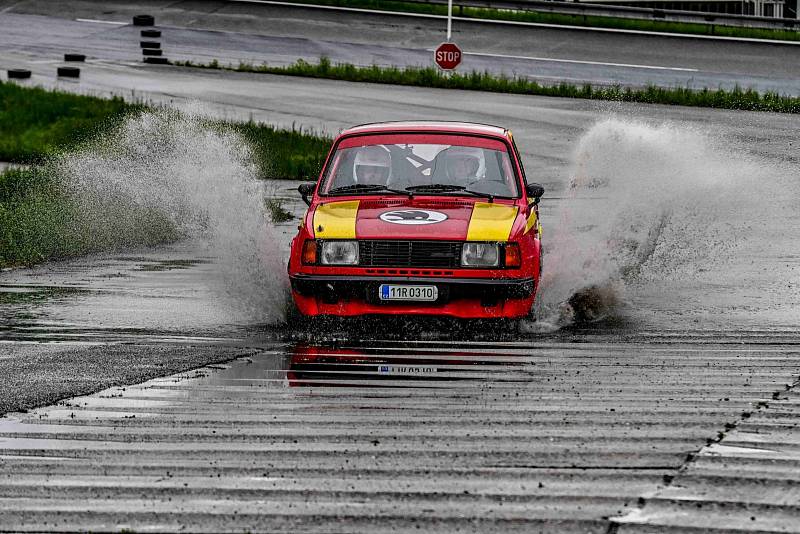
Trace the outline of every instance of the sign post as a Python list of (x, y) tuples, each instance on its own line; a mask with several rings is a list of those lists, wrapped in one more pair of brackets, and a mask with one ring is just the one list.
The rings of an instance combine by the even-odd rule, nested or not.
[(447, 42), (451, 42), (452, 18), (452, 0), (448, 0), (448, 6), (447, 29)]
[(448, 0), (447, 33), (447, 41), (439, 45), (434, 51), (434, 61), (439, 68), (445, 71), (449, 71), (453, 70), (460, 64), (462, 57), (462, 51), (456, 44), (451, 42), (452, 32), (452, 0)]

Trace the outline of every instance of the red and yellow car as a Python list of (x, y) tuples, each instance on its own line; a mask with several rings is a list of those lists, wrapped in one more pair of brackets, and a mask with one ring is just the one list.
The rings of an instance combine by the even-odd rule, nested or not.
[(530, 315), (541, 273), (541, 232), (538, 204), (544, 190), (540, 184), (527, 183), (519, 154), (510, 131), (501, 127), (464, 123), (436, 122), (396, 122), (358, 126), (344, 131), (333, 143), (317, 184), (302, 184), (298, 189), (309, 207), (292, 243), (288, 270), (294, 303), (303, 316), (352, 316), (389, 314), (449, 316), (459, 318), (522, 318)]

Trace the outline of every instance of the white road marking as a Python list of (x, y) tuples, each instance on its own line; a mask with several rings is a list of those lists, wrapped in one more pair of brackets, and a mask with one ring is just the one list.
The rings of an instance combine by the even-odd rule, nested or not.
[[(776, 44), (800, 46), (800, 41), (774, 40), (751, 38), (675, 33), (652, 31), (594, 27), (540, 23), (491, 19), (483, 19), (453, 16), (454, 21), (514, 26), (533, 27), (614, 33), (655, 36), (673, 38), (707, 39), (721, 41), (746, 42), (764, 44)], [(446, 19), (446, 15), (423, 14), (383, 10), (308, 4), (275, 0), (227, 0), (231, 2), (272, 5), (359, 13), (398, 16), (415, 18)]]
[[(476, 52), (463, 52), (463, 55), (468, 56), (493, 57), (511, 59), (519, 59), (546, 62), (593, 65), (644, 69), (657, 70), (663, 70), (687, 72), (697, 72), (700, 70), (692, 68), (672, 67), (648, 65), (632, 64), (578, 60), (563, 59), (540, 57), (487, 53)], [(433, 52), (433, 48), (429, 51)]]
[(8, 6), (0, 11), (0, 14), (8, 12), (12, 10), (25, 2), (21, 1)]
[(129, 23), (125, 22), (109, 21), (106, 20), (92, 19), (76, 18), (75, 20), (79, 22), (86, 22), (103, 24), (118, 25), (126, 25)]

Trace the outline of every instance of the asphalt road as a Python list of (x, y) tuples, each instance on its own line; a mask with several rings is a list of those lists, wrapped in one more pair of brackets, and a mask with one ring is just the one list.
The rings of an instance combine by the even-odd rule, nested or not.
[[(57, 60), (66, 52), (81, 52), (99, 60), (140, 61), (138, 28), (112, 23), (129, 23), (132, 16), (144, 11), (156, 15), (165, 55), (171, 59), (206, 63), (216, 59), (225, 64), (253, 63), (288, 64), (300, 59), (316, 62), (322, 54), (335, 62), (347, 62), (359, 65), (431, 65), (432, 49), (445, 39), (443, 21), (407, 17), (334, 12), (304, 8), (222, 2), (152, 2), (136, 4), (120, 2), (71, 2), (69, 11), (48, 1), (0, 2), (0, 51), (35, 54)], [(568, 82), (607, 85), (712, 88), (738, 86), (793, 95), (800, 95), (800, 83), (796, 74), (800, 69), (796, 45), (767, 44), (545, 28), (530, 28), (463, 21), (456, 23), (453, 38), (465, 51), (463, 71), (477, 70), (526, 77), (548, 83)]]
[[(222, 258), (204, 236), (157, 250), (121, 252), (0, 273), (0, 383), (3, 410), (28, 410), (0, 418), (0, 531), (134, 530), (372, 532), (378, 531), (799, 532), (800, 433), (798, 423), (799, 255), (797, 117), (369, 85), (140, 65), (133, 56), (109, 56), (87, 62), (77, 83), (53, 78), (60, 51), (75, 41), (50, 18), (42, 19), (41, 48), (2, 46), (0, 62), (33, 69), (33, 83), (163, 103), (214, 117), (249, 118), (334, 133), (346, 125), (377, 120), (436, 118), (510, 125), (523, 150), (528, 172), (548, 187), (541, 211), (548, 248), (542, 302), (557, 303), (601, 274), (619, 285), (605, 320), (585, 327), (550, 325), (547, 313), (521, 333), (465, 330), (442, 324), (373, 323), (321, 333), (281, 327), (237, 309), (243, 296), (269, 292), (281, 273), (261, 280), (246, 276), (253, 254)], [(116, 141), (132, 147), (146, 139), (174, 147), (183, 160), (155, 154), (146, 164), (157, 174), (198, 177), (197, 188), (234, 187), (241, 174), (236, 143), (219, 143), (189, 120), (172, 137), (143, 119)], [(268, 227), (269, 254), (282, 266), (295, 221)], [(121, 16), (113, 4), (76, 3), (68, 17)], [(203, 213), (212, 226), (226, 217), (202, 193), (181, 208)], [(228, 3), (197, 25), (237, 19), (244, 29), (259, 25), (259, 18), (230, 14)], [(267, 190), (298, 216), (304, 207), (286, 182)], [(117, 166), (83, 169), (97, 181), (137, 162), (122, 159)], [(2, 24), (44, 5), (27, 1), (0, 15)], [(176, 4), (157, 15), (183, 18), (188, 4)], [(603, 251), (623, 252), (636, 248), (633, 266)], [(95, 23), (82, 23), (88, 47)], [(159, 209), (169, 210), (175, 199), (167, 195)], [(100, 162), (90, 147), (85, 160)]]

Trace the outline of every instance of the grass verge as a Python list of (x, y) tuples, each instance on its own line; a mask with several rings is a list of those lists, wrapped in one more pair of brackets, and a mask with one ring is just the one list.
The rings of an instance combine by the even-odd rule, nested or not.
[(294, 219), (294, 215), (283, 207), (283, 203), (281, 199), (275, 198), (269, 198), (265, 200), (265, 206), (272, 222), (277, 223), (281, 223), (290, 221)]
[(128, 247), (149, 246), (178, 239), (180, 235), (167, 218), (156, 210), (127, 206), (123, 217), (108, 217), (111, 206), (97, 205), (94, 212), (90, 213), (62, 188), (55, 173), (46, 166), (27, 169), (16, 169), (0, 174), (0, 267), (19, 265), (31, 265), (50, 259), (61, 259), (106, 250)]
[(182, 66), (329, 79), (356, 82), (484, 91), (501, 93), (534, 95), (655, 104), (660, 104), (767, 112), (800, 113), (800, 98), (736, 87), (732, 90), (716, 89), (663, 88), (654, 86), (638, 89), (618, 87), (594, 87), (590, 85), (577, 86), (573, 84), (543, 85), (528, 79), (473, 71), (469, 73), (444, 73), (434, 67), (384, 67), (378, 66), (360, 67), (345, 63), (335, 64), (323, 56), (318, 64), (314, 64), (301, 60), (287, 66), (256, 65), (241, 63), (237, 66), (223, 66), (217, 60), (204, 64), (198, 64), (188, 61), (177, 63)]
[[(166, 216), (154, 209), (134, 205), (121, 208), (110, 202), (83, 203), (69, 191), (53, 162), (62, 154), (91, 143), (96, 136), (113, 135), (114, 130), (125, 118), (152, 109), (145, 105), (127, 103), (120, 98), (106, 99), (27, 87), (0, 82), (0, 160), (35, 164), (29, 168), (10, 169), (0, 173), (0, 268), (19, 265), (32, 265), (46, 260), (67, 258), (105, 250), (152, 245), (181, 238), (178, 231)], [(330, 144), (330, 139), (297, 129), (280, 129), (250, 121), (245, 123), (208, 121), (203, 125), (214, 130), (234, 130), (247, 144), (261, 178), (315, 180)], [(270, 216), (279, 218), (287, 216), (285, 210), (278, 206), (267, 207)]]
[(100, 128), (108, 128), (122, 120), (129, 114), (142, 110), (144, 106), (137, 104), (131, 104), (118, 97), (107, 99), (47, 90), (36, 87), (25, 87), (14, 84), (0, 82), (0, 160), (24, 163), (33, 162), (61, 147), (79, 143), (97, 134)]
[[(0, 160), (18, 163), (34, 163), (56, 153), (77, 146), (111, 130), (129, 116), (150, 109), (146, 104), (129, 103), (118, 97), (107, 99), (0, 82)], [(207, 127), (219, 129), (230, 129), (241, 135), (250, 146), (260, 172), (260, 177), (266, 179), (277, 178), (307, 180), (316, 178), (331, 142), (329, 138), (297, 128), (282, 129), (255, 122), (235, 122), (207, 121)]]
[(262, 179), (286, 179), (316, 181), (325, 158), (332, 142), (330, 138), (294, 126), (290, 129), (282, 129), (251, 121), (242, 123), (212, 123), (211, 127), (222, 127), (234, 129), (249, 145)]
[[(637, 19), (608, 16), (587, 16), (580, 14), (563, 14), (546, 12), (464, 7), (454, 7), (454, 15), (466, 18), (497, 20), (576, 26), (688, 34), (775, 40), (800, 41), (800, 31), (789, 29), (768, 29), (723, 25)], [(426, 14), (447, 15), (446, 5), (412, 3), (394, 0), (293, 0), (294, 2), (312, 5), (323, 5)]]

